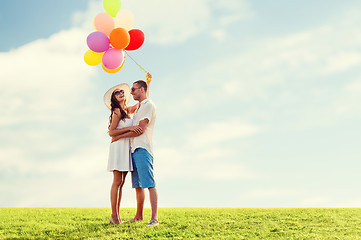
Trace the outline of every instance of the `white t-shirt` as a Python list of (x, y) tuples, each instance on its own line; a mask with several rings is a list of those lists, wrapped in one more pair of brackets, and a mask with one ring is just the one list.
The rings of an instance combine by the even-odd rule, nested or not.
[(144, 99), (140, 104), (138, 108), (135, 112), (133, 116), (133, 126), (134, 126), (138, 125), (141, 120), (148, 119), (149, 121), (148, 125), (144, 132), (139, 136), (132, 138), (131, 139), (131, 149), (132, 153), (138, 148), (142, 148), (146, 149), (153, 157), (152, 144), (152, 134), (155, 121), (156, 117), (156, 108), (154, 103), (149, 99)]

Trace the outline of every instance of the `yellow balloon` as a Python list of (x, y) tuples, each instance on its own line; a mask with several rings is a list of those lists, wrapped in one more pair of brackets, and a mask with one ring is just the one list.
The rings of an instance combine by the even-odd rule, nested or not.
[(115, 73), (119, 71), (123, 66), (124, 64), (124, 59), (122, 63), (123, 64), (119, 65), (121, 66), (115, 69), (107, 69), (102, 63), (103, 70), (108, 73)]
[(121, 0), (103, 0), (103, 5), (104, 9), (107, 13), (113, 17), (116, 17), (116, 15), (120, 9), (121, 7)]
[(95, 19), (93, 17), (92, 24), (93, 28), (96, 32), (97, 30), (95, 26)]
[(104, 54), (104, 52), (99, 53), (97, 52), (93, 52), (92, 50), (88, 50), (84, 55), (84, 60), (88, 65), (95, 66), (101, 63), (102, 62), (102, 58)]

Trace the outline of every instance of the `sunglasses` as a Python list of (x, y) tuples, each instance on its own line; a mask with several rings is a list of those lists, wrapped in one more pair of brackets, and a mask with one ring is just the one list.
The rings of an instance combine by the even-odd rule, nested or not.
[(140, 87), (136, 88), (132, 87), (131, 90), (131, 92), (133, 92), (137, 89), (142, 88)]
[(124, 94), (124, 90), (121, 90), (114, 92), (114, 95), (117, 95)]

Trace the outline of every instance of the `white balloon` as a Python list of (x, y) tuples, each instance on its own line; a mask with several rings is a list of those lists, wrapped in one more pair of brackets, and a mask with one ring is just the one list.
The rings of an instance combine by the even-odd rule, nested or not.
[(127, 30), (128, 31), (132, 29), (134, 24), (134, 17), (133, 13), (129, 10), (124, 9), (120, 9), (116, 16), (115, 20), (117, 28), (118, 27), (123, 28)]

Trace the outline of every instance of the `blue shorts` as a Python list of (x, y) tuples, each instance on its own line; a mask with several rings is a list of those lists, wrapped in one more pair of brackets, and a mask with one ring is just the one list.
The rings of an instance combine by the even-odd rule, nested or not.
[(133, 188), (148, 188), (155, 187), (155, 184), (153, 172), (153, 158), (146, 149), (142, 148), (137, 148), (132, 155), (133, 170), (132, 173), (132, 184)]

